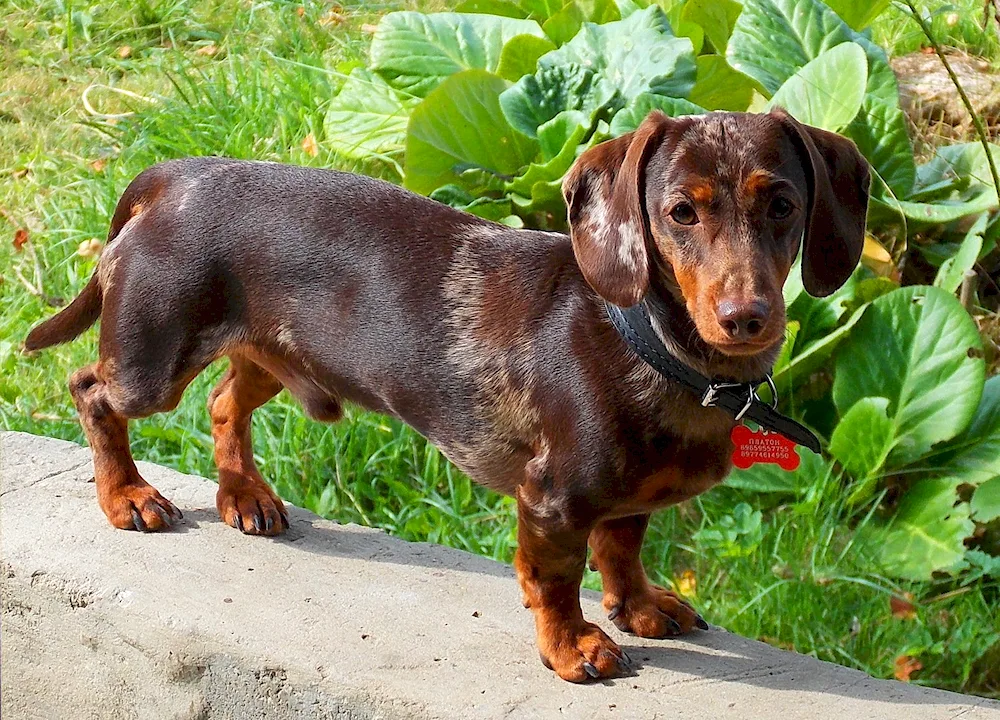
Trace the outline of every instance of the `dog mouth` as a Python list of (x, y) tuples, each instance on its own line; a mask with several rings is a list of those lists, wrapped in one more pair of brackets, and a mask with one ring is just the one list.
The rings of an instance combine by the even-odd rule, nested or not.
[(748, 357), (778, 351), (784, 340), (784, 333), (779, 331), (767, 330), (760, 335), (747, 339), (736, 339), (718, 336), (722, 333), (716, 333), (711, 336), (702, 333), (702, 339), (714, 350), (724, 355), (732, 357)]
[(748, 341), (744, 342), (732, 341), (715, 342), (707, 341), (712, 348), (724, 355), (734, 357), (745, 357), (757, 355), (773, 350), (776, 344), (773, 339), (762, 341)]

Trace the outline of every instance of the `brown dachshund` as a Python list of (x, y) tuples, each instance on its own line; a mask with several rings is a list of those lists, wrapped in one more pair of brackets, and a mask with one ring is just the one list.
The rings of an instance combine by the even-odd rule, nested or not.
[(580, 157), (563, 183), (572, 235), (508, 229), (368, 177), (275, 164), (200, 157), (166, 162), (139, 174), (121, 197), (96, 274), (70, 306), (32, 331), (25, 346), (30, 351), (73, 339), (100, 318), (100, 360), (72, 375), (69, 386), (93, 454), (98, 502), (114, 527), (152, 531), (170, 527), (182, 514), (139, 475), (130, 453), (126, 421), (173, 409), (191, 380), (216, 359), (228, 355), (231, 367), (208, 399), (219, 477), (217, 504), (222, 520), (248, 534), (277, 535), (289, 525), (283, 504), (262, 478), (253, 460), (249, 421), (253, 411), (286, 387), (313, 419), (336, 421), (345, 402), (399, 417), (432, 441), (456, 465), (481, 484), (517, 498), (519, 547), (514, 562), (526, 605), (534, 612), (541, 660), (561, 677), (574, 682), (626, 673), (629, 660), (614, 641), (580, 612), (579, 589), (589, 547), (604, 584), (604, 606), (619, 629), (645, 637), (666, 637), (707, 625), (679, 596), (648, 581), (639, 553), (651, 511), (694, 497), (722, 480), (730, 468), (732, 415), (654, 372), (625, 344), (609, 321), (605, 301), (624, 307), (643, 301), (663, 342), (678, 359), (707, 376), (743, 382), (768, 373), (785, 336), (782, 285), (804, 238), (802, 273), (809, 293), (827, 295), (848, 279), (861, 253), (869, 182), (868, 165), (851, 142), (776, 112), (764, 115), (722, 113), (672, 119), (655, 112), (634, 132), (590, 149)]

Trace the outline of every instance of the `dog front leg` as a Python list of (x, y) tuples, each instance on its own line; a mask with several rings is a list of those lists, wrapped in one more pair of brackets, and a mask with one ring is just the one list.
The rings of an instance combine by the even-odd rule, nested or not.
[(576, 682), (622, 675), (629, 671), (629, 659), (616, 643), (596, 625), (585, 620), (581, 609), (579, 593), (586, 559), (587, 540), (592, 524), (576, 522), (562, 500), (544, 492), (529, 480), (517, 489), (518, 517), (518, 549), (515, 556), (515, 567), (524, 596), (524, 604), (531, 609), (535, 617), (537, 642), (542, 662), (565, 680)]
[(649, 520), (649, 515), (637, 515), (600, 521), (592, 530), (589, 541), (593, 551), (593, 564), (602, 576), (604, 595), (603, 604), (608, 616), (620, 630), (649, 638), (659, 638), (678, 635), (695, 627), (708, 630), (708, 626), (698, 613), (679, 595), (649, 582), (640, 558), (642, 542)]

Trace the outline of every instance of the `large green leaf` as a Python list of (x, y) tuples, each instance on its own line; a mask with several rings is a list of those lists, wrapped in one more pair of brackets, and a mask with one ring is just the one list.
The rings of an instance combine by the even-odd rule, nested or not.
[(522, 19), (528, 17), (528, 11), (512, 0), (465, 0), (454, 7), (455, 12), (466, 14), (485, 14)]
[(866, 36), (853, 30), (820, 0), (746, 0), (729, 41), (727, 57), (734, 68), (752, 77), (772, 94), (801, 67), (827, 50), (845, 42), (855, 42), (865, 50), (869, 70), (864, 102), (858, 115), (845, 131), (897, 197), (906, 197), (914, 181), (915, 167), (904, 116), (899, 105), (897, 81), (884, 52)]
[(514, 131), (505, 120), (499, 106), (498, 96), (508, 85), (501, 78), (481, 70), (468, 70), (448, 78), (412, 112), (407, 134), (405, 161), (405, 186), (418, 192), (428, 194), (444, 184), (455, 183), (463, 184), (463, 173), (474, 169), (500, 178), (513, 177), (534, 158), (538, 151), (538, 144)]
[[(854, 298), (864, 269), (858, 268), (838, 290), (828, 296), (820, 298), (812, 296), (804, 292), (798, 292), (794, 300), (788, 303), (787, 312), (789, 319), (799, 321), (802, 327), (801, 340), (807, 343), (821, 339), (839, 325), (842, 318), (848, 310), (848, 306)], [(801, 286), (801, 266), (798, 258), (789, 274), (788, 290)]]
[(853, 404), (837, 425), (830, 442), (829, 451), (841, 464), (850, 475), (859, 480), (865, 480), (878, 472), (890, 452), (894, 438), (893, 425), (887, 414), (889, 399), (882, 397), (865, 397)]
[(512, 214), (512, 205), (509, 198), (495, 199), (487, 197), (476, 197), (461, 187), (453, 184), (448, 184), (439, 188), (430, 194), (431, 199), (480, 217), (516, 227), (524, 227), (518, 216)]
[(393, 156), (402, 153), (405, 145), (406, 129), (410, 113), (420, 100), (391, 87), (380, 77), (363, 68), (356, 68), (351, 73), (338, 94), (331, 100), (325, 120), (325, 136), (330, 148), (346, 157), (354, 159), (369, 159), (373, 156)]
[(544, 161), (548, 161), (564, 151), (567, 143), (573, 137), (578, 137), (580, 142), (589, 133), (594, 120), (582, 111), (570, 110), (561, 113), (538, 128), (538, 139)]
[(866, 280), (860, 280), (864, 269), (858, 268), (843, 286), (827, 297), (817, 298), (805, 293), (802, 287), (800, 258), (796, 258), (783, 289), (789, 322), (797, 322), (800, 328), (796, 336), (786, 364), (776, 366), (773, 378), (782, 397), (794, 396), (797, 386), (811, 375), (827, 366), (830, 358), (839, 345), (849, 334), (864, 312), (866, 305), (873, 297), (867, 297), (863, 290)]
[(773, 378), (780, 396), (794, 395), (794, 388), (812, 374), (827, 366), (829, 359), (837, 348), (849, 335), (853, 328), (862, 317), (867, 307), (863, 306), (854, 312), (845, 324), (812, 341), (800, 343), (797, 337), (789, 360), (786, 365), (776, 369)]
[(524, 212), (547, 212), (562, 217), (565, 213), (560, 187), (560, 180), (569, 169), (576, 158), (587, 131), (584, 126), (579, 125), (567, 139), (559, 152), (547, 162), (530, 164), (524, 173), (505, 184), (505, 190), (514, 196), (514, 201)]
[[(937, 149), (933, 158), (917, 168), (917, 173), (914, 193), (925, 191), (930, 186), (939, 185), (943, 180), (957, 182), (959, 188), (975, 184), (993, 186), (993, 180), (985, 148), (980, 142), (970, 142), (942, 146)], [(990, 152), (995, 164), (1000, 165), (1000, 145), (990, 143)]]
[(842, 417), (855, 403), (866, 397), (887, 397), (890, 401), (889, 413), (894, 425), (894, 446), (887, 463), (888, 467), (898, 467), (915, 461), (927, 454), (933, 445), (953, 438), (969, 425), (982, 394), (985, 371), (981, 341), (976, 325), (954, 297), (938, 288), (915, 286), (896, 290), (873, 301), (837, 354), (833, 398)]
[(543, 25), (543, 29), (550, 39), (560, 46), (570, 41), (579, 31), (585, 22), (603, 24), (616, 21), (621, 19), (621, 14), (618, 8), (612, 0), (570, 0), (559, 12), (551, 16)]
[(983, 234), (987, 228), (988, 215), (985, 213), (980, 216), (969, 230), (955, 255), (943, 262), (935, 278), (934, 285), (950, 293), (955, 293), (962, 283), (966, 272), (972, 269), (978, 258), (983, 242)]
[(956, 482), (945, 479), (927, 479), (918, 482), (905, 494), (892, 520), (884, 527), (872, 529), (868, 534), (868, 540), (885, 572), (894, 576), (914, 580), (929, 580), (934, 572), (959, 570), (964, 564), (965, 547), (963, 542), (974, 530), (974, 524), (969, 518), (969, 504), (958, 502)]
[(724, 57), (717, 55), (705, 55), (697, 57), (697, 76), (695, 85), (688, 98), (692, 102), (709, 110), (746, 111), (755, 92), (755, 83), (747, 76), (731, 68)]
[(868, 220), (869, 224), (883, 222), (889, 223), (898, 220), (901, 215), (906, 220), (910, 230), (915, 231), (930, 225), (938, 225), (955, 221), (968, 216), (990, 211), (997, 207), (996, 192), (986, 186), (976, 185), (965, 194), (968, 199), (950, 199), (933, 202), (913, 202), (880, 197), (873, 195), (870, 201)]
[(890, 6), (890, 0), (825, 0), (826, 4), (842, 19), (855, 30), (860, 31), (867, 27)]
[[(941, 146), (931, 160), (917, 168), (916, 181), (909, 197), (904, 202), (890, 197), (873, 196), (869, 214), (870, 221), (885, 223), (900, 222), (901, 215), (912, 232), (930, 224), (948, 223), (963, 217), (997, 209), (997, 195), (985, 150), (979, 142)], [(996, 163), (1000, 165), (1000, 146), (992, 144), (990, 153)]]
[(702, 28), (705, 35), (711, 43), (716, 53), (720, 54), (724, 53), (737, 19), (742, 9), (741, 5), (733, 0), (688, 0), (684, 3), (680, 16), (682, 20), (696, 24)]
[(371, 68), (382, 76), (393, 86), (418, 96), (424, 97), (450, 75), (470, 69), (496, 70), (499, 65), (502, 49), (509, 39), (519, 35), (545, 36), (541, 28), (534, 20), (459, 13), (441, 13), (427, 14), (406, 11), (390, 13), (382, 18), (373, 37), (370, 52)]
[(519, 0), (518, 4), (529, 13), (529, 17), (544, 22), (551, 17), (559, 12), (565, 3), (565, 0)]
[(839, 132), (855, 118), (863, 103), (868, 72), (866, 56), (859, 44), (847, 42), (841, 44), (821, 53), (801, 68), (778, 88), (767, 107), (782, 107), (802, 123), (834, 132)]
[(965, 431), (943, 446), (935, 449), (932, 455), (926, 458), (921, 464), (935, 474), (957, 479), (970, 484), (979, 485), (1000, 475), (1000, 376), (994, 376), (985, 383), (981, 399), (971, 423)]
[(970, 505), (973, 516), (977, 521), (984, 523), (990, 522), (1000, 517), (1000, 476), (986, 482), (977, 488), (971, 499)]
[(584, 23), (579, 33), (566, 45), (541, 57), (535, 74), (524, 77), (500, 97), (504, 113), (511, 125), (529, 137), (536, 137), (540, 126), (566, 111), (578, 111), (590, 118), (602, 110), (611, 114), (645, 91), (673, 97), (685, 97), (694, 85), (696, 66), (690, 40), (673, 37), (665, 15), (657, 6), (651, 6), (620, 21), (599, 25)]
[(531, 35), (520, 35), (514, 37), (504, 45), (496, 73), (504, 79), (515, 82), (525, 75), (535, 73), (538, 59), (556, 48), (547, 38), (542, 38)]
[(686, 100), (647, 93), (642, 93), (631, 101), (629, 105), (617, 113), (612, 120), (610, 126), (612, 135), (616, 137), (636, 129), (653, 110), (660, 110), (672, 117), (703, 114), (705, 109)]

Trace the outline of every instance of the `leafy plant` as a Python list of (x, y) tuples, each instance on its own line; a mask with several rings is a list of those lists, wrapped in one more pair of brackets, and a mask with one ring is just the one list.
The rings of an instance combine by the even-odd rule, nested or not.
[[(927, 580), (937, 573), (954, 573), (969, 566), (968, 549), (985, 525), (1000, 516), (1000, 376), (984, 381), (981, 339), (971, 318), (953, 295), (936, 287), (914, 286), (896, 289), (866, 301), (853, 312), (835, 311), (829, 305), (851, 305), (845, 297), (835, 303), (802, 296), (816, 309), (803, 315), (793, 302), (789, 313), (828, 332), (799, 352), (800, 339), (813, 334), (805, 324), (795, 331), (783, 354), (785, 374), (805, 355), (815, 354), (817, 345), (824, 348), (832, 380), (815, 363), (809, 367), (822, 378), (817, 392), (815, 376), (805, 385), (802, 377), (790, 388), (794, 404), (797, 394), (814, 393), (826, 413), (836, 415), (826, 448), (845, 487), (847, 505), (868, 513), (884, 501), (887, 479), (893, 478), (899, 500), (882, 508), (880, 515), (862, 529), (862, 543), (889, 576)], [(726, 484), (759, 492), (802, 494), (832, 469), (805, 457), (799, 472), (777, 483), (773, 467), (734, 472)], [(865, 296), (870, 280), (849, 284), (856, 298)]]
[[(351, 158), (385, 162), (412, 189), (484, 217), (518, 226), (565, 227), (560, 181), (584, 148), (633, 130), (654, 108), (674, 117), (716, 110), (765, 110), (779, 105), (804, 122), (852, 137), (876, 174), (868, 223), (874, 230), (940, 228), (943, 242), (919, 247), (926, 259), (940, 266), (933, 286), (905, 287), (861, 269), (833, 296), (820, 299), (804, 294), (796, 267), (785, 289), (789, 323), (786, 343), (773, 375), (786, 404), (825, 436), (829, 461), (807, 453), (794, 474), (762, 466), (734, 473), (727, 484), (749, 491), (807, 499), (819, 478), (838, 477), (845, 487), (846, 507), (862, 512), (881, 511), (863, 527), (865, 542), (888, 573), (915, 579), (963, 569), (974, 532), (1000, 515), (1000, 413), (995, 383), (984, 386), (983, 348), (975, 324), (953, 296), (967, 271), (994, 247), (999, 224), (987, 214), (998, 205), (982, 144), (942, 146), (926, 164), (915, 163), (895, 78), (884, 52), (864, 30), (887, 6), (887, 2), (796, 0), (677, 0), (660, 5), (632, 0), (467, 0), (456, 13), (390, 13), (382, 19), (372, 41), (370, 67), (353, 69), (328, 109), (326, 127), (331, 148)], [(750, 552), (760, 520), (743, 504), (700, 532), (698, 540), (724, 554)], [(969, 215), (976, 219), (960, 228), (946, 225)]]
[(731, 515), (727, 514), (699, 530), (694, 536), (694, 540), (723, 557), (741, 557), (752, 553), (760, 544), (762, 537), (762, 513), (758, 510), (753, 510), (748, 503), (738, 503)]

